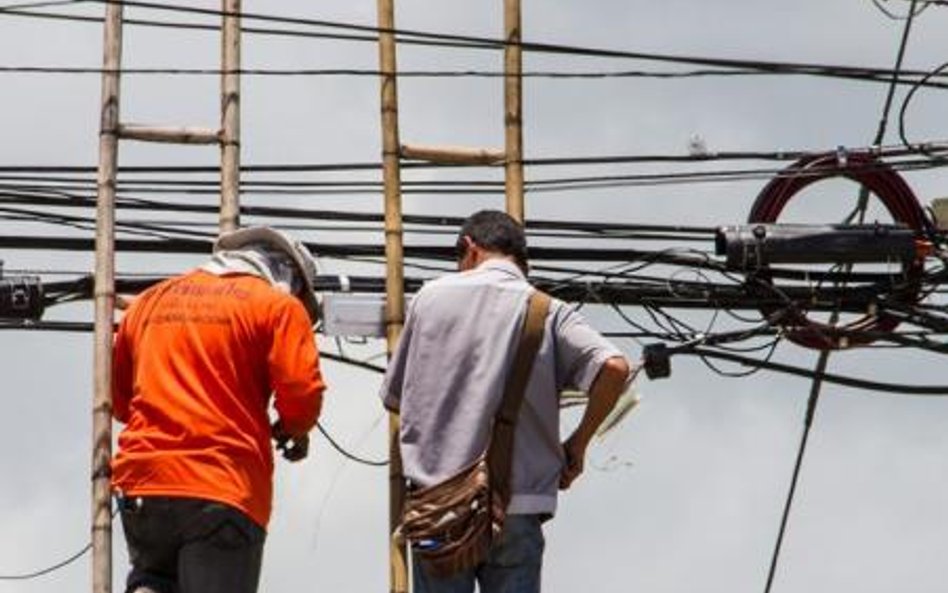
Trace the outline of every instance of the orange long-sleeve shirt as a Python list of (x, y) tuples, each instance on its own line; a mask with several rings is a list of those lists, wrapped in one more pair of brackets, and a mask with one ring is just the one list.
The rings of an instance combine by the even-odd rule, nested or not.
[(268, 411), (271, 392), (282, 424), (289, 434), (301, 436), (312, 428), (320, 412), (324, 386), (308, 314), (298, 299), (273, 289), (266, 281), (251, 275), (216, 276), (200, 269), (155, 285), (136, 299), (125, 315), (115, 336), (113, 362), (113, 417), (127, 425), (118, 438), (118, 452), (112, 464), (112, 487), (132, 496), (147, 495), (193, 497), (226, 503), (240, 509), (265, 529), (271, 512), (273, 460)]

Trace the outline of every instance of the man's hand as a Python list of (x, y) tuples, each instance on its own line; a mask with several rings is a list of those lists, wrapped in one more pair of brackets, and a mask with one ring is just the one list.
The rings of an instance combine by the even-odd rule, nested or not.
[(569, 488), (574, 481), (583, 471), (586, 452), (589, 443), (574, 435), (562, 444), (565, 456), (565, 465), (561, 473), (559, 484), (560, 489), (565, 490)]
[(579, 424), (572, 434), (563, 444), (566, 464), (561, 474), (559, 487), (564, 490), (569, 488), (573, 481), (582, 473), (587, 448), (597, 429), (615, 406), (620, 394), (625, 390), (631, 371), (629, 364), (623, 356), (614, 356), (604, 362), (590, 388), (587, 405)]
[(276, 443), (276, 447), (287, 461), (296, 462), (306, 458), (308, 454), (309, 442), (309, 435), (304, 435), (301, 437), (293, 437), (284, 430), (278, 419), (271, 427), (272, 438)]
[(308, 456), (309, 440), (309, 435), (303, 435), (305, 436), (292, 439), (277, 446), (281, 451), (284, 458), (291, 462), (297, 462), (303, 460)]

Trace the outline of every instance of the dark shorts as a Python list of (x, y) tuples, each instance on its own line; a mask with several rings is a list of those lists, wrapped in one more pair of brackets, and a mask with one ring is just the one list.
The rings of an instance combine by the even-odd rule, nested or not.
[(255, 593), (258, 585), (266, 532), (241, 512), (224, 504), (199, 499), (156, 497), (130, 497), (120, 500), (122, 521), (132, 568), (128, 577), (126, 593), (132, 593), (139, 587), (147, 587), (158, 593)]

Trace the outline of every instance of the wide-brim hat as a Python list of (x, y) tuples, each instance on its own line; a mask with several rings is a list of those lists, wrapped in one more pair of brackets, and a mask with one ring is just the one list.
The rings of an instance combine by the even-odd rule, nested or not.
[(255, 226), (221, 234), (214, 244), (213, 251), (232, 250), (238, 250), (254, 244), (264, 244), (287, 255), (294, 263), (305, 282), (305, 288), (299, 296), (304, 304), (313, 322), (317, 323), (320, 306), (315, 291), (315, 282), (317, 274), (317, 265), (314, 257), (303, 243), (278, 230), (264, 226)]

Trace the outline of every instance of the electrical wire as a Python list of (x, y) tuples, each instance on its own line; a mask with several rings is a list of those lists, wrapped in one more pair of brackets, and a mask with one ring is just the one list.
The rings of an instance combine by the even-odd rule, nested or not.
[[(5, 65), (0, 67), (0, 73), (15, 74), (99, 75), (112, 74), (127, 76), (157, 75), (162, 76), (218, 76), (226, 74), (255, 77), (377, 77), (383, 74), (381, 70), (358, 68), (297, 68), (293, 69), (255, 68), (222, 69), (208, 68), (132, 68), (106, 69), (99, 67), (61, 66), (27, 66)], [(698, 69), (685, 71), (631, 70), (605, 71), (525, 71), (518, 75), (525, 79), (572, 80), (659, 79), (680, 79), (761, 76), (798, 76), (802, 74), (794, 71), (763, 71), (751, 69), (718, 70), (714, 69)], [(396, 78), (410, 79), (425, 78), (438, 79), (461, 78), (483, 78), (488, 79), (505, 78), (510, 75), (500, 71), (469, 70), (400, 70), (395, 73)], [(882, 72), (867, 72), (862, 74), (850, 72), (837, 72), (829, 69), (820, 77), (885, 84), (889, 82)], [(907, 75), (900, 85), (916, 85), (931, 88), (948, 88), (948, 82), (933, 81), (934, 76), (925, 78), (923, 73)]]
[[(794, 161), (813, 156), (825, 154), (825, 150), (736, 151), (678, 155), (656, 154), (608, 155), (533, 158), (523, 159), (524, 166), (534, 167), (567, 166), (591, 166), (625, 164), (686, 163), (708, 163), (718, 161), (749, 160)], [(924, 150), (933, 153), (942, 152), (948, 154), (948, 142), (935, 140), (907, 145), (885, 146), (874, 145), (844, 148), (847, 153), (865, 153), (879, 159), (879, 164), (868, 162), (861, 165), (867, 169), (882, 167), (898, 170), (915, 170), (934, 166), (925, 159), (903, 159)], [(251, 176), (278, 173), (309, 173), (365, 171), (374, 173), (381, 170), (381, 162), (352, 162), (348, 163), (318, 163), (242, 165), (240, 169), (241, 174)], [(65, 166), (8, 165), (0, 167), (0, 175), (26, 175), (33, 174), (56, 175), (84, 174), (93, 180), (98, 168), (90, 166)], [(198, 175), (219, 175), (219, 166), (177, 166), (123, 166), (118, 169), (119, 176), (149, 174)], [(763, 169), (751, 170), (739, 169), (730, 171), (697, 171), (686, 174), (691, 176), (704, 175), (739, 177), (754, 179), (788, 173), (780, 169)], [(545, 180), (541, 178), (530, 182), (535, 189), (549, 183), (566, 182), (622, 181), (622, 176), (591, 177)], [(402, 162), (402, 167), (408, 169), (451, 169), (459, 166), (410, 161)], [(405, 185), (410, 186), (426, 183), (437, 185), (444, 182), (428, 182), (407, 180)], [(275, 183), (249, 179), (246, 183), (259, 184)], [(477, 181), (490, 187), (498, 187), (496, 182)], [(642, 176), (631, 179), (649, 180), (654, 177)], [(377, 182), (373, 182), (365, 188), (379, 187)], [(176, 179), (176, 183), (195, 183)], [(890, 159), (883, 166), (880, 159)], [(360, 182), (346, 181), (346, 185)]]
[[(821, 376), (823, 381), (862, 390), (900, 395), (935, 396), (948, 396), (948, 385), (917, 385), (888, 383), (875, 381), (835, 374), (826, 373)], [(735, 354), (698, 347), (690, 347), (674, 353), (687, 355), (702, 356), (714, 359), (718, 359), (753, 367), (757, 367), (786, 374), (812, 379), (819, 375), (818, 371), (771, 361), (763, 361)]]
[[(924, 82), (928, 81), (929, 75), (922, 78), (920, 82), (912, 86), (904, 98), (901, 105), (899, 113), (899, 136), (904, 146), (908, 147), (912, 146), (906, 135), (906, 127), (905, 123), (907, 110), (917, 91), (922, 87)], [(943, 73), (948, 67), (948, 62), (945, 62), (930, 72), (930, 76), (934, 76)], [(917, 151), (933, 159), (942, 160), (946, 158), (942, 155), (935, 155), (923, 148), (918, 148)]]
[[(801, 75), (885, 79), (892, 72), (879, 68), (816, 64), (771, 62), (671, 55), (603, 49), (547, 43), (511, 42), (501, 39), (398, 29), (387, 30), (372, 26), (332, 21), (284, 17), (246, 12), (234, 13), (218, 10), (140, 2), (122, 2), (114, 0), (85, 0), (105, 4), (119, 4), (149, 9), (210, 16), (237, 16), (243, 19), (306, 26), (309, 30), (268, 29), (242, 26), (242, 32), (249, 33), (355, 41), (376, 43), (378, 33), (392, 33), (398, 36), (400, 44), (497, 50), (509, 45), (519, 45), (523, 51), (589, 57), (639, 60), (755, 71), (763, 73), (791, 73)], [(219, 31), (219, 26), (190, 23), (171, 23), (138, 19), (124, 19), (125, 24)], [(38, 18), (51, 18), (100, 23), (102, 19), (97, 17), (16, 11), (10, 11), (5, 14)], [(325, 28), (363, 33), (359, 35), (314, 32), (312, 28)], [(924, 72), (905, 71), (906, 75), (923, 77)]]
[[(820, 353), (813, 376), (804, 421), (804, 428), (799, 447), (790, 486), (786, 498), (779, 529), (768, 572), (765, 593), (770, 593), (775, 575), (804, 457), (823, 382), (834, 382), (840, 378), (826, 373), (829, 358), (832, 347), (841, 345), (839, 341), (817, 344), (811, 334), (802, 337), (804, 345), (819, 346)], [(904, 223), (921, 234), (930, 228), (911, 191), (897, 175), (883, 173), (877, 177), (873, 174), (856, 178), (860, 185), (860, 194), (857, 207), (861, 221), (867, 209), (869, 192), (873, 191), (883, 202), (896, 220)], [(887, 93), (874, 144), (881, 143), (885, 133), (889, 114), (903, 59), (916, 11), (916, 0), (911, 0), (908, 17), (905, 22), (899, 46), (891, 84)], [(783, 188), (772, 183), (758, 198), (754, 205), (763, 211), (757, 213), (765, 220), (776, 220), (785, 203), (800, 188), (796, 187)], [(854, 328), (890, 332), (898, 325), (898, 319), (868, 316), (849, 325), (846, 329)], [(819, 333), (836, 324), (839, 313), (838, 309), (833, 312), (828, 326), (822, 327), (805, 318), (809, 325)], [(908, 298), (918, 302), (918, 291)], [(790, 339), (798, 341), (801, 337), (790, 335)], [(768, 361), (761, 366), (776, 364)], [(882, 390), (886, 388), (881, 385), (875, 385)], [(753, 212), (749, 220), (755, 220)], [(841, 164), (837, 154), (837, 165)]]
[(882, 4), (882, 0), (872, 0), (873, 4), (887, 17), (892, 20), (900, 21), (904, 21), (910, 18), (913, 18), (919, 15), (925, 10), (932, 5), (923, 1), (918, 3), (923, 5), (916, 11), (912, 12), (908, 15), (900, 15), (892, 12)]
[(46, 568), (41, 569), (33, 572), (20, 574), (6, 575), (0, 575), (0, 581), (20, 581), (33, 580), (57, 571), (73, 563), (83, 557), (92, 547), (91, 540), (87, 545), (74, 554), (63, 560)]
[[(825, 65), (776, 63), (748, 60), (720, 59), (692, 56), (685, 57), (565, 45), (559, 44), (509, 41), (505, 39), (438, 33), (405, 29), (391, 29), (334, 21), (286, 17), (242, 11), (238, 12), (172, 5), (132, 0), (87, 0), (103, 4), (116, 4), (155, 10), (185, 13), (219, 17), (228, 16), (265, 22), (354, 31), (376, 35), (386, 33), (403, 37), (400, 42), (418, 41), (447, 43), (475, 48), (500, 49), (510, 46), (519, 46), (524, 52), (531, 52), (614, 58), (646, 60), (709, 66), (747, 68), (769, 71), (790, 68), (801, 73), (814, 73), (825, 69)], [(874, 69), (834, 66), (833, 70), (862, 73)], [(373, 37), (368, 37), (372, 42), (377, 40)]]
[[(0, 582), (5, 581), (21, 581), (34, 580), (62, 569), (70, 565), (80, 559), (91, 550), (93, 544), (91, 541), (81, 549), (63, 560), (41, 569), (27, 573), (17, 574), (0, 575)], [(112, 512), (113, 519), (118, 512), (117, 506)]]
[(389, 460), (370, 460), (356, 455), (350, 452), (343, 447), (328, 433), (320, 422), (317, 422), (317, 427), (320, 432), (326, 439), (334, 449), (346, 458), (357, 463), (364, 465), (376, 467), (384, 467), (389, 464)]
[(0, 5), (0, 13), (8, 11), (38, 8), (67, 5), (73, 5), (91, 0), (43, 0), (35, 2)]
[[(895, 222), (903, 224), (923, 237), (930, 233), (931, 225), (913, 193), (901, 177), (871, 156), (861, 153), (840, 152), (815, 156), (802, 159), (787, 169), (787, 175), (775, 178), (759, 193), (748, 217), (749, 222), (775, 223), (792, 197), (812, 183), (830, 177), (848, 177), (877, 196), (891, 214)], [(843, 340), (833, 337), (834, 327), (811, 320), (802, 312), (786, 319), (787, 324), (799, 328), (788, 332), (788, 339), (811, 349), (839, 348), (844, 346)], [(869, 331), (887, 331), (893, 329), (898, 322), (891, 318), (869, 315), (846, 324), (846, 329), (861, 329)], [(918, 302), (920, 267), (914, 264), (904, 270), (908, 279), (898, 293), (907, 301)], [(764, 273), (759, 276), (764, 282), (768, 282)], [(892, 104), (887, 100), (887, 108)], [(805, 173), (798, 176), (796, 172)]]
[[(763, 369), (814, 378), (813, 390), (818, 393), (820, 383), (824, 380), (857, 388), (878, 391), (896, 391), (902, 393), (915, 393), (921, 395), (948, 395), (947, 388), (939, 386), (906, 386), (866, 381), (856, 378), (825, 374), (825, 365), (807, 374), (807, 370), (771, 362), (771, 358), (779, 340), (779, 334), (777, 338), (758, 348), (770, 349), (763, 360), (754, 359), (719, 350), (724, 347), (719, 343), (714, 344), (714, 348), (696, 346), (690, 350), (684, 350), (679, 353), (697, 355), (706, 364), (717, 372), (722, 372), (710, 363), (713, 358), (747, 366), (754, 372)], [(655, 176), (651, 177), (637, 176), (613, 176), (611, 177), (594, 177), (538, 180), (531, 186), (530, 191), (538, 192), (549, 191), (561, 191), (607, 187), (622, 187), (618, 184), (641, 182), (646, 183), (656, 183), (660, 180), (674, 179), (678, 183), (686, 177)], [(628, 323), (637, 329), (640, 336), (662, 336), (666, 339), (679, 341), (694, 339), (696, 332), (694, 328), (671, 315), (660, 306), (649, 302), (643, 302), (643, 309), (658, 327), (663, 328), (665, 332), (653, 332), (644, 326), (639, 325), (630, 319), (626, 319)], [(899, 68), (895, 68), (890, 90), (901, 84), (914, 84), (903, 102), (900, 114), (900, 134), (906, 149), (913, 150), (904, 135), (904, 114), (912, 97), (919, 88), (931, 86), (947, 86), (940, 83), (928, 84), (931, 79), (942, 74), (946, 64), (913, 83), (899, 77)], [(77, 217), (70, 217), (37, 213), (30, 213), (22, 209), (4, 209), (8, 216), (23, 217), (19, 220), (31, 217), (45, 218), (47, 222), (58, 224), (78, 224)], [(169, 225), (163, 226), (143, 221), (134, 221), (124, 229), (139, 233), (146, 232), (148, 224), (156, 232), (153, 236), (162, 238), (167, 237), (167, 233), (180, 232)], [(345, 451), (325, 430), (322, 425), (318, 425), (320, 431), (329, 441), (331, 445), (347, 458), (360, 463), (375, 466), (383, 466), (388, 462), (366, 460)], [(531, 166), (556, 165), (605, 164), (615, 164), (606, 158), (598, 162), (588, 162), (583, 159), (566, 159), (559, 161), (538, 159), (530, 163)], [(732, 180), (753, 178), (754, 172), (737, 172), (733, 176), (717, 175), (722, 172), (700, 172), (687, 179), (723, 179)], [(576, 278), (558, 281), (561, 288), (573, 289), (584, 286), (589, 293), (596, 296), (602, 302), (606, 302), (596, 288), (589, 283), (576, 282)], [(677, 298), (680, 289), (687, 298), (688, 291), (698, 288), (703, 283), (684, 283), (673, 285), (669, 283), (669, 292), (672, 298)], [(419, 76), (495, 76), (503, 74), (482, 72), (480, 73), (462, 72), (420, 73), (413, 74)], [(799, 451), (791, 491), (787, 502), (791, 501), (806, 445), (808, 429)], [(306, 71), (306, 75), (367, 75), (361, 73), (357, 74), (353, 71)], [(603, 284), (611, 284), (617, 278), (628, 278), (628, 274), (605, 274), (601, 273), (597, 276), (604, 278)], [(863, 335), (890, 336), (897, 336), (896, 332), (870, 328)], [(577, 77), (616, 76), (621, 73), (595, 73), (577, 74), (563, 73), (564, 77), (568, 76)], [(374, 191), (367, 186), (355, 188), (350, 186), (345, 188), (335, 188), (337, 192), (350, 191)], [(815, 408), (816, 399), (812, 398), (813, 405), (808, 407), (806, 425), (810, 425)], [(266, 73), (260, 69), (256, 75), (294, 75), (291, 71), (278, 72), (270, 71)], [(745, 72), (732, 72), (727, 75), (742, 74), (771, 74), (775, 72), (749, 70)], [(922, 12), (927, 5), (916, 11), (914, 1), (909, 18)], [(367, 365), (362, 368), (379, 372), (384, 372), (383, 368)], [(677, 236), (669, 234), (659, 237), (664, 240), (674, 240)], [(621, 317), (626, 317), (618, 305), (612, 304)], [(907, 339), (902, 344), (916, 346), (920, 344)], [(668, 73), (669, 77), (690, 75), (686, 73)], [(786, 513), (781, 528), (781, 538), (786, 522)], [(791, 74), (811, 74), (811, 72), (785, 72)], [(554, 73), (534, 73), (538, 77)], [(140, 187), (137, 191), (145, 192), (150, 188)], [(705, 75), (725, 74), (707, 71)], [(87, 218), (78, 221), (87, 224), (91, 221)], [(887, 103), (891, 104), (892, 92), (890, 91)], [(429, 191), (444, 191), (444, 188), (436, 188)], [(642, 75), (659, 76), (659, 74), (642, 73)], [(654, 261), (648, 261), (644, 265), (655, 265)], [(432, 256), (434, 252), (426, 252), (424, 256)], [(546, 271), (553, 271), (554, 266), (549, 266)], [(345, 359), (348, 364), (354, 363), (351, 359)], [(928, 156), (923, 150), (914, 150)], [(712, 160), (695, 158), (689, 160)], [(710, 281), (705, 285), (714, 287)], [(305, 191), (316, 192), (314, 188)], [(771, 579), (774, 571), (771, 566)], [(253, 71), (241, 71), (248, 74)], [(693, 240), (702, 240), (699, 236)], [(909, 315), (919, 314), (913, 311)], [(876, 77), (870, 80), (881, 80)], [(938, 164), (927, 164), (934, 167)], [(768, 580), (768, 591), (771, 584)], [(643, 239), (641, 235), (635, 239)], [(565, 271), (562, 267), (557, 271)], [(850, 336), (857, 332), (849, 332)], [(879, 0), (873, 0), (877, 5)], [(360, 249), (353, 247), (356, 252)], [(919, 169), (923, 165), (919, 162)], [(327, 359), (333, 357), (325, 355)], [(766, 175), (761, 172), (757, 175)], [(711, 333), (705, 330), (704, 334)], [(349, 231), (354, 229), (344, 228)], [(877, 73), (872, 76), (881, 75)]]

